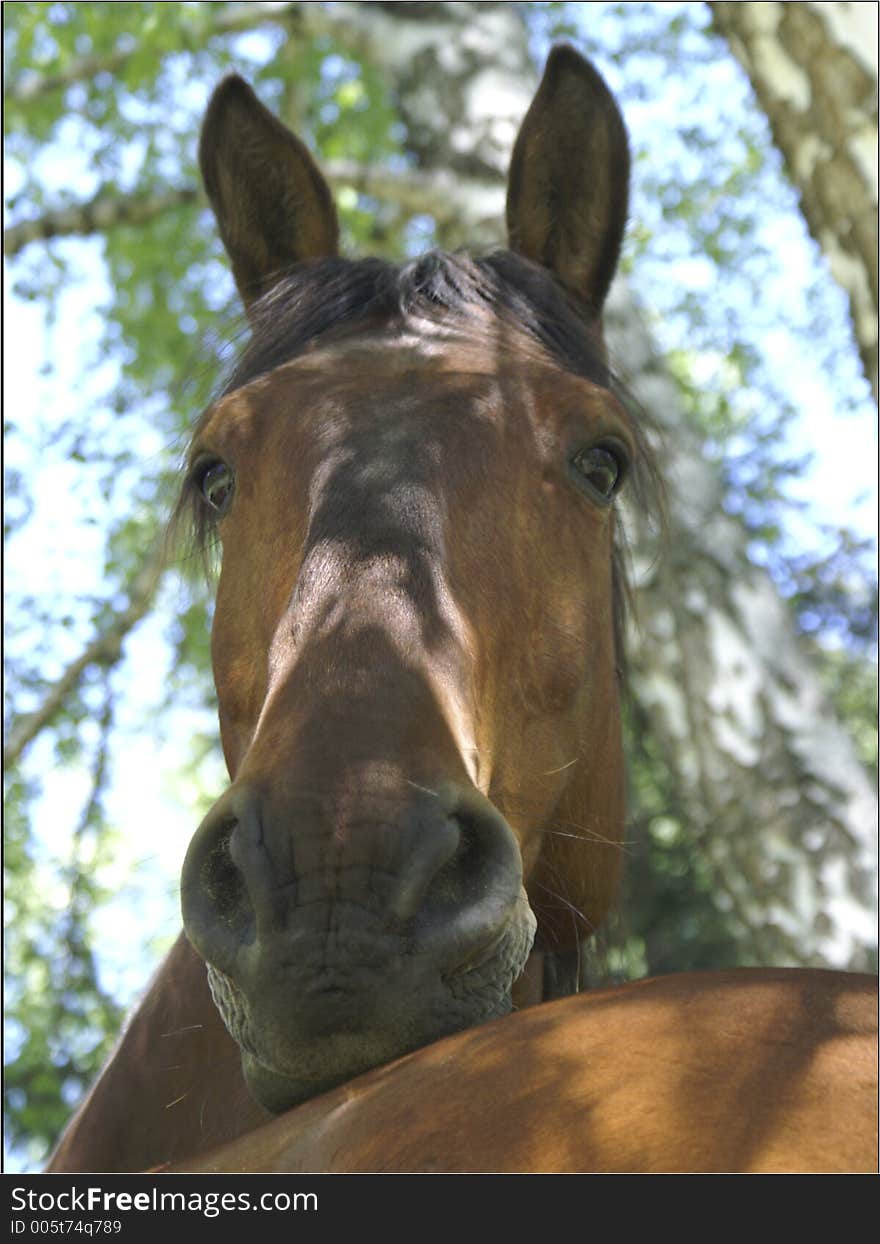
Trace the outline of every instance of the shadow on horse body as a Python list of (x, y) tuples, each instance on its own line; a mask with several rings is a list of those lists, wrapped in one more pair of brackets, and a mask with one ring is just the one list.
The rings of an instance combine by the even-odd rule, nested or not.
[[(722, 1028), (720, 977), (571, 1000), (501, 1018), (541, 996), (540, 955), (565, 956), (601, 921), (616, 892), (624, 818), (620, 691), (623, 579), (615, 512), (620, 487), (653, 474), (644, 429), (623, 400), (606, 362), (600, 316), (624, 234), (629, 174), (627, 136), (615, 102), (596, 71), (569, 48), (555, 48), (514, 148), (508, 184), (508, 250), (478, 259), (434, 253), (401, 265), (337, 256), (337, 219), (325, 181), (305, 149), (235, 76), (219, 85), (206, 116), (199, 153), (203, 177), (253, 333), (223, 393), (201, 416), (192, 439), (179, 509), (223, 553), (211, 643), (222, 739), (232, 783), (196, 832), (182, 871), (185, 938), (176, 945), (56, 1154), (51, 1169), (142, 1169), (175, 1162), (195, 1168), (204, 1152), (229, 1141), (220, 1169), (285, 1159), (312, 1169), (421, 1169), (432, 1151), (443, 1169), (610, 1169), (636, 1160), (623, 1149), (562, 1157), (559, 1144), (531, 1150), (513, 1141), (539, 1110), (552, 1115), (608, 1033), (674, 1034), (676, 1007), (704, 1005), (708, 1036)], [(384, 1154), (379, 1142), (407, 1094), (450, 1124), (507, 1100), (482, 1153), (451, 1139)], [(309, 1148), (310, 1123), (356, 1099), (360, 1103), (350, 1147)], [(510, 1078), (553, 1057), (532, 1092), (511, 1095)], [(601, 1077), (568, 1107), (583, 1113), (611, 1084)], [(458, 1090), (430, 1073), (438, 1065), (462, 1070)], [(697, 1145), (647, 1169), (699, 1161)]]

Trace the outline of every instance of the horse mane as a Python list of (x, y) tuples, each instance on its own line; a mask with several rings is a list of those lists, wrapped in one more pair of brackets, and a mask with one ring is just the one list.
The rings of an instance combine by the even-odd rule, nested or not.
[[(339, 341), (379, 327), (400, 331), (465, 332), (469, 340), (506, 328), (537, 347), (568, 371), (608, 389), (621, 404), (637, 451), (627, 483), (628, 502), (664, 527), (664, 497), (654, 444), (658, 441), (656, 426), (608, 361), (599, 323), (586, 318), (580, 306), (548, 270), (510, 251), (500, 250), (478, 257), (435, 250), (400, 264), (376, 258), (350, 259), (334, 256), (299, 263), (283, 276), (249, 309), (251, 334), (214, 398), (215, 402), (298, 357), (312, 347)], [(612, 570), (616, 665), (621, 685), (625, 680), (625, 631), (627, 612), (632, 603), (627, 542), (622, 523), (617, 522)], [(208, 566), (214, 529), (189, 479), (185, 478), (169, 526), (175, 533), (182, 520), (189, 526), (195, 550)], [(192, 441), (211, 412), (211, 402), (193, 427)]]

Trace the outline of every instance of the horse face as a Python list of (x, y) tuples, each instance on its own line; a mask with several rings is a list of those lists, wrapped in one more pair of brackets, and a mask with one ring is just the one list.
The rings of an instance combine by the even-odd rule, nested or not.
[[(224, 748), (233, 783), (197, 831), (183, 869), (185, 930), (207, 961), (214, 999), (241, 1049), (248, 1083), (262, 1104), (277, 1111), (450, 1032), (505, 1013), (536, 929), (524, 881), (548, 938), (600, 919), (615, 887), (622, 816), (622, 769), (613, 612), (612, 554), (614, 481), (634, 452), (626, 418), (601, 382), (565, 370), (514, 315), (500, 316), (490, 300), (463, 298), (458, 316), (366, 315), (236, 388), (203, 417), (190, 454), (190, 484), (215, 514), (223, 554), (212, 645)], [(512, 243), (582, 297), (588, 337), (613, 269), (622, 226), (618, 116), (590, 67), (565, 49), (551, 62), (513, 154), (508, 214)], [(335, 241), (335, 221), (321, 177), (302, 148), (236, 79), (218, 88), (203, 131), (202, 169), (257, 336), (281, 287), (270, 278), (280, 262), (317, 262)], [(584, 238), (577, 211), (556, 215), (552, 239), (541, 224), (542, 184), (564, 167), (569, 192), (574, 158), (545, 159), (541, 137), (579, 103), (606, 175)], [(297, 204), (285, 235), (278, 202)], [(246, 167), (253, 152), (270, 161), (271, 173)]]

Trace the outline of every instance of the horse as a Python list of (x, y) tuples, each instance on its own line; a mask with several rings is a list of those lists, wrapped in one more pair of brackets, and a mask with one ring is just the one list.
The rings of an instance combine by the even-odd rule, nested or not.
[(119, 1048), (64, 1136), (49, 1171), (430, 1173), (867, 1172), (877, 1171), (877, 980), (861, 974), (805, 969), (734, 969), (675, 974), (540, 1003), (533, 982), (514, 1014), (439, 1040), (273, 1118), (249, 1096), (238, 1051), (209, 995), (203, 964), (181, 938), (123, 1036)]
[(670, 975), (560, 999), (449, 1037), (366, 1074), (170, 1172), (524, 1173), (852, 1172), (877, 1170), (876, 1065), (876, 986), (871, 977), (830, 971), (782, 969), (742, 969)]
[[(711, 1169), (780, 1162), (859, 1165), (867, 1145), (855, 1122), (865, 1078), (865, 980), (820, 972), (671, 978), (549, 1002), (572, 989), (579, 942), (599, 925), (616, 896), (625, 816), (621, 704), (626, 573), (617, 499), (624, 487), (644, 497), (657, 477), (647, 426), (608, 364), (601, 312), (619, 257), (629, 196), (629, 142), (617, 104), (598, 72), (569, 46), (555, 47), (512, 150), (506, 210), (508, 248), (478, 258), (434, 252), (402, 264), (341, 258), (333, 196), (307, 149), (234, 74), (219, 85), (207, 109), (198, 152), (203, 179), (252, 335), (218, 397), (197, 420), (174, 522), (190, 518), (200, 547), (222, 549), (211, 642), (221, 738), (231, 783), (194, 833), (180, 880), (184, 929), (56, 1152), (49, 1170), (242, 1169)], [(617, 1118), (610, 1141), (598, 1123), (581, 1146), (559, 1135), (558, 1118), (581, 1124), (597, 1105)], [(640, 1123), (640, 1094), (668, 1121)], [(410, 1127), (412, 1105), (437, 1128)], [(806, 1118), (815, 1143), (793, 1144)], [(727, 1054), (740, 1056), (736, 1076), (726, 1078)], [(707, 1095), (717, 1102), (704, 1138)]]

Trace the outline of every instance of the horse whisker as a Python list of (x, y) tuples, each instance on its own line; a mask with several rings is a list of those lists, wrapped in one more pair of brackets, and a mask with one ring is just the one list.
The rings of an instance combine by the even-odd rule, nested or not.
[(408, 779), (404, 779), (405, 784), (415, 789), (434, 797), (439, 797), (438, 792), (429, 789), (419, 784)]
[(575, 757), (565, 764), (553, 769), (545, 771), (541, 776), (550, 776), (566, 770), (579, 761), (580, 757)]

